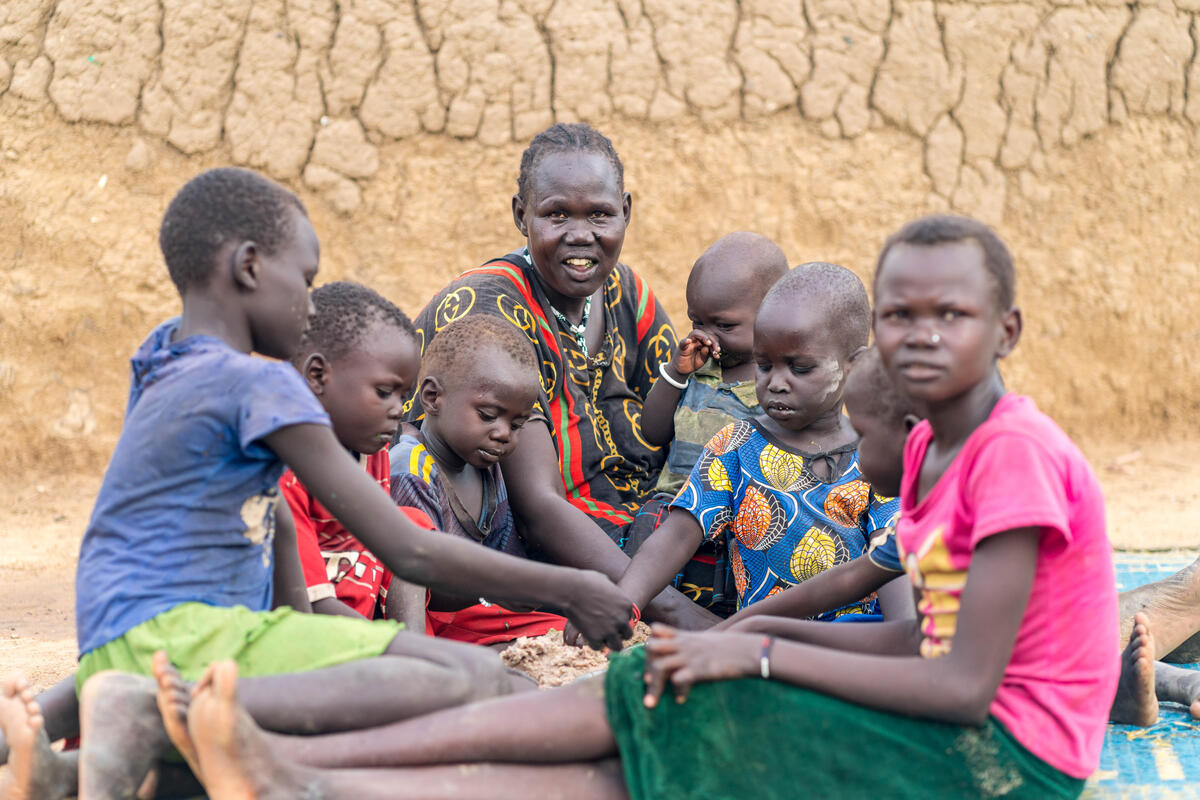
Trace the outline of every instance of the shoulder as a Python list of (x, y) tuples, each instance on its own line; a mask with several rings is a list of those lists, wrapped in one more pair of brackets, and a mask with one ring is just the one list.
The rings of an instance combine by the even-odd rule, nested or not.
[(965, 463), (969, 466), (983, 459), (990, 461), (999, 456), (1023, 461), (1034, 459), (1050, 462), (1062, 468), (1069, 468), (1079, 462), (1087, 463), (1078, 448), (1050, 417), (1039, 410), (1031, 398), (1010, 393), (1002, 398), (987, 421), (977, 429), (964, 449)]
[(417, 481), (431, 487), (436, 477), (436, 463), (423, 444), (414, 436), (405, 433), (392, 447), (389, 454), (390, 476), (393, 483), (401, 481)]
[(760, 434), (750, 420), (743, 419), (731, 422), (715, 434), (705, 445), (705, 449), (716, 456), (722, 456), (734, 452), (757, 438), (762, 438)]

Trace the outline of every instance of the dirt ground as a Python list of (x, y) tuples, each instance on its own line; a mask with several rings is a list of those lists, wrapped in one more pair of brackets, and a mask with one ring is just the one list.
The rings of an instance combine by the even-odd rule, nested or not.
[[(78, 548), (99, 483), (98, 475), (17, 480), (0, 484), (0, 491), (9, 499), (0, 510), (0, 676), (20, 670), (38, 687), (48, 687), (72, 672), (75, 658), (74, 575)], [(1088, 443), (1084, 448), (1103, 482), (1108, 502), (1110, 534), (1115, 547), (1123, 549), (1197, 549), (1200, 540), (1200, 438), (1166, 443), (1143, 443), (1137, 447), (1109, 442)], [(563, 680), (563, 658), (550, 647), (535, 647), (533, 660), (554, 667), (543, 672), (555, 683)], [(602, 664), (595, 654), (583, 653), (575, 670), (581, 674)]]

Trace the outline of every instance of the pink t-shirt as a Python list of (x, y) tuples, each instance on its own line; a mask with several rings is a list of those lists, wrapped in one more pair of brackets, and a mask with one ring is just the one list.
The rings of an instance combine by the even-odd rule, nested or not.
[(951, 649), (961, 597), (974, 549), (986, 537), (1018, 528), (1041, 527), (1036, 570), (1028, 602), (1006, 670), (989, 711), (1026, 749), (1060, 771), (1084, 779), (1097, 768), (1107, 719), (1119, 676), (1117, 595), (1100, 486), (1087, 461), (1067, 436), (1029, 398), (1010, 394), (1001, 399), (986, 422), (973, 432), (952, 464), (920, 503), (915, 503), (920, 468), (933, 434), (928, 421), (919, 424), (906, 443), (901, 498), (902, 517), (896, 530), (900, 555), (910, 578), (921, 592), (922, 655), (931, 659)]

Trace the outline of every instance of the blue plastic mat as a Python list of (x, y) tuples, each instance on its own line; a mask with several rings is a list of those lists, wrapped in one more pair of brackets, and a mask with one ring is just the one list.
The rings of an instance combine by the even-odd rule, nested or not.
[[(1160, 706), (1159, 723), (1147, 729), (1115, 724), (1109, 726), (1098, 770), (1089, 781), (1083, 796), (1087, 800), (1106, 800), (1110, 798), (1146, 799), (1175, 798), (1200, 798), (1200, 724), (1193, 720), (1183, 706), (1164, 704)], [(1196, 553), (1118, 553), (1115, 557), (1118, 589), (1123, 591), (1167, 577), (1195, 560)], [(1190, 669), (1200, 669), (1200, 665), (1188, 665)]]

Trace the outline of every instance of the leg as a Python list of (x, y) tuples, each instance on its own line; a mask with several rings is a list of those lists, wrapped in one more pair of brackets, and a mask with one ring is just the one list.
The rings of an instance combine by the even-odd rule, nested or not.
[(236, 701), (236, 665), (227, 662), (216, 665), (210, 684), (198, 690), (188, 715), (187, 735), (199, 757), (207, 791), (214, 800), (242, 800), (314, 796), (370, 798), (500, 798), (526, 795), (530, 796), (613, 800), (626, 797), (618, 764), (612, 760), (606, 763), (549, 766), (467, 765), (399, 770), (319, 770), (298, 766), (279, 759)]
[(1136, 613), (1144, 613), (1154, 634), (1156, 645), (1155, 659), (1161, 659), (1194, 637), (1200, 629), (1200, 558), (1196, 561), (1168, 578), (1120, 594), (1121, 641), (1126, 641), (1133, 626), (1133, 618)]
[(1129, 641), (1121, 655), (1121, 672), (1117, 693), (1111, 708), (1109, 718), (1113, 722), (1148, 727), (1158, 720), (1158, 698), (1155, 693), (1154, 640), (1150, 632), (1145, 614), (1135, 615)]
[(1192, 718), (1200, 719), (1200, 671), (1183, 669), (1159, 662), (1155, 666), (1155, 687), (1159, 701), (1174, 702), (1188, 707)]
[(75, 773), (70, 763), (54, 753), (44, 729), (44, 719), (32, 691), (23, 678), (9, 678), (0, 685), (0, 726), (11, 749), (8, 774), (0, 779), (0, 800), (59, 800), (73, 791), (75, 786)]

